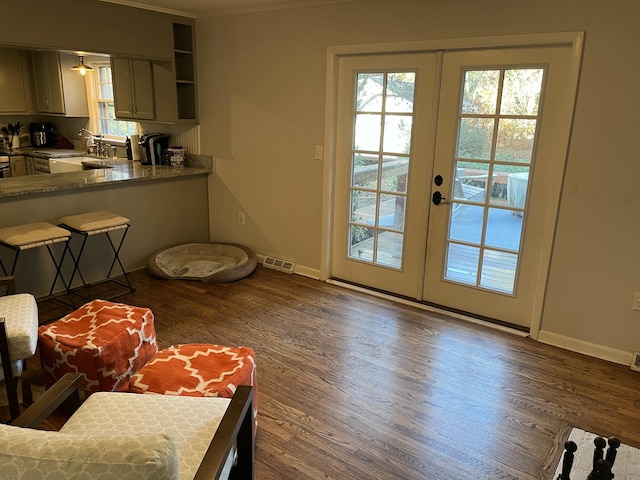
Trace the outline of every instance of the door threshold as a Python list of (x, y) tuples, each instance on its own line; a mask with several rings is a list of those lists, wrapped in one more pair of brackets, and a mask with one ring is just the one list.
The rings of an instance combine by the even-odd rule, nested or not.
[(326, 280), (327, 283), (374, 296), (380, 298), (404, 305), (414, 307), (422, 310), (445, 315), (471, 323), (487, 327), (521, 337), (529, 337), (529, 330), (523, 327), (498, 320), (443, 306), (420, 301), (407, 297), (375, 289), (362, 285), (338, 279), (331, 278)]

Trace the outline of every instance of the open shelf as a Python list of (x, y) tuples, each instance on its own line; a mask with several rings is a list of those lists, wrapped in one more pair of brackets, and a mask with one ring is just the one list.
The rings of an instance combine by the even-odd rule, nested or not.
[(178, 120), (197, 120), (196, 89), (193, 47), (193, 30), (191, 25), (173, 23), (174, 50), (175, 80), (177, 96), (177, 106)]

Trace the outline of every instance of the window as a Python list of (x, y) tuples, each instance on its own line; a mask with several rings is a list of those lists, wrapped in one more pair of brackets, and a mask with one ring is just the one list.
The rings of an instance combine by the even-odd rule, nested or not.
[(90, 110), (91, 122), (91, 126), (90, 130), (108, 137), (124, 137), (137, 134), (138, 126), (137, 122), (123, 121), (115, 119), (115, 112), (111, 68), (110, 63), (93, 63), (94, 73), (94, 83), (92, 91), (93, 104)]

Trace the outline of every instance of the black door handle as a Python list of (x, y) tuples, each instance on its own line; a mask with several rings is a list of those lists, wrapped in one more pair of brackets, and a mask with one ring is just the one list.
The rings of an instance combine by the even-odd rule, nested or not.
[(441, 204), (442, 203), (449, 203), (447, 199), (444, 197), (442, 195), (439, 191), (435, 191), (432, 196), (432, 203), (437, 206)]

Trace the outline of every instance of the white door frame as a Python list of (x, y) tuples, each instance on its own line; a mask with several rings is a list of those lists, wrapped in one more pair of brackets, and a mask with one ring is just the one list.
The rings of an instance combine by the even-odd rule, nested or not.
[[(389, 44), (371, 44), (327, 47), (325, 113), (325, 135), (324, 144), (325, 160), (323, 176), (323, 206), (320, 279), (325, 280), (331, 277), (331, 248), (334, 207), (333, 203), (335, 184), (336, 138), (339, 57), (350, 55), (425, 52), (485, 49), (490, 48), (569, 46), (573, 51), (570, 68), (571, 75), (577, 85), (581, 63), (584, 39), (584, 32), (564, 32), (558, 33), (497, 36), (393, 43)], [(559, 153), (558, 158), (563, 158), (564, 162), (558, 164), (555, 171), (553, 181), (549, 186), (548, 214), (541, 245), (541, 270), (547, 273), (541, 275), (535, 286), (534, 303), (531, 313), (530, 336), (536, 340), (539, 332), (555, 233), (555, 222), (558, 212), (564, 174), (573, 121), (573, 110), (563, 128), (563, 132), (558, 132), (559, 138), (567, 140), (562, 142), (563, 151)]]

